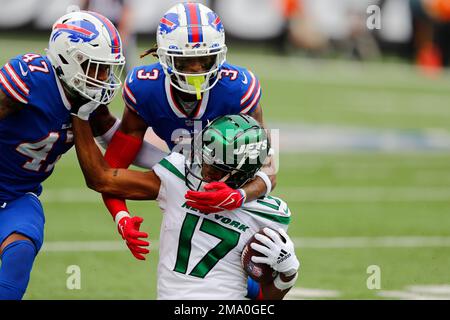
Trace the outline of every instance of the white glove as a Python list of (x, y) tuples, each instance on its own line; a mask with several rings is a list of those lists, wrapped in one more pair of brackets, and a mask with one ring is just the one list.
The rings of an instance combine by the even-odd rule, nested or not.
[(285, 231), (281, 227), (277, 230), (286, 241), (285, 243), (274, 230), (267, 228), (262, 229), (267, 236), (260, 234), (256, 234), (255, 237), (262, 245), (255, 243), (251, 243), (251, 248), (264, 255), (261, 257), (253, 256), (251, 260), (255, 263), (264, 263), (268, 265), (273, 269), (288, 276), (294, 275), (297, 271), (299, 269), (300, 263), (295, 254), (294, 244)]
[[(80, 106), (80, 107), (73, 106), (71, 109), (71, 114), (76, 116), (81, 119), (85, 121), (89, 120), (89, 118), (90, 114), (94, 112), (100, 105), (101, 104), (95, 101), (90, 101), (85, 104)], [(99, 92), (95, 97), (96, 101), (100, 101), (101, 96), (101, 92)]]

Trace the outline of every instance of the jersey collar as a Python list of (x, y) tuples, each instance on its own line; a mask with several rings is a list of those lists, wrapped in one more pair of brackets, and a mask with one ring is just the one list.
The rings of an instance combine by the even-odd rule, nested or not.
[[(179, 104), (175, 101), (175, 97), (173, 95), (173, 91), (170, 84), (170, 80), (167, 76), (165, 79), (165, 91), (167, 100), (173, 112), (180, 118), (186, 118), (188, 117), (182, 107), (178, 105)], [(200, 107), (197, 107), (197, 110), (193, 118), (194, 119), (201, 119), (205, 112), (208, 104), (210, 91), (206, 91), (203, 95), (202, 99), (200, 103)]]

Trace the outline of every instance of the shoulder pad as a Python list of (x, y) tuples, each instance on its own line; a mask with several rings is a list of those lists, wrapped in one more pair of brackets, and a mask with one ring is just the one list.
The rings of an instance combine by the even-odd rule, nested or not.
[(237, 106), (236, 112), (241, 113), (250, 113), (258, 106), (261, 95), (261, 86), (259, 81), (255, 74), (245, 68), (227, 64), (225, 64), (221, 70), (221, 80), (228, 83), (233, 86), (233, 94), (235, 94), (240, 98)]
[(182, 154), (175, 152), (173, 152), (161, 160), (158, 164), (158, 166), (160, 166), (171, 172), (173, 174), (179, 178), (183, 180), (185, 179), (184, 169), (185, 163), (185, 158)]
[(135, 67), (127, 76), (123, 86), (122, 92), (122, 96), (125, 103), (131, 110), (139, 114), (139, 110), (141, 105), (145, 104), (145, 101), (148, 94), (152, 89), (152, 83), (156, 83), (164, 79), (164, 72), (161, 67), (159, 63), (149, 65)]
[(33, 85), (43, 80), (42, 76), (48, 76), (51, 72), (51, 65), (49, 61), (39, 54), (30, 53), (22, 55), (13, 58), (0, 69), (0, 88), (11, 98), (23, 104), (28, 104), (33, 90)]
[(28, 104), (28, 101), (30, 93), (30, 86), (29, 84), (31, 75), (29, 70), (27, 64), (17, 57), (12, 59), (3, 66), (0, 70), (0, 86), (7, 95), (18, 102), (24, 104)]
[(289, 225), (291, 218), (291, 214), (290, 210), (285, 202), (279, 198), (271, 196), (266, 196), (261, 198), (250, 202), (243, 205), (242, 209), (249, 213), (272, 221), (284, 225)]

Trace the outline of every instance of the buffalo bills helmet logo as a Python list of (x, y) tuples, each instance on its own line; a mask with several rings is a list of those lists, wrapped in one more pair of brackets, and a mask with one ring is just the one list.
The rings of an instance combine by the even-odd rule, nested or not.
[(98, 37), (99, 33), (95, 26), (92, 22), (84, 20), (78, 21), (73, 21), (65, 23), (61, 23), (54, 26), (54, 33), (50, 41), (54, 41), (63, 33), (68, 33), (70, 41), (75, 43), (82, 42), (89, 42), (93, 40)]
[(218, 15), (213, 12), (209, 12), (208, 15), (208, 21), (209, 25), (219, 32), (224, 32), (224, 28), (220, 18)]
[(174, 13), (169, 13), (165, 15), (164, 15), (162, 19), (160, 20), (159, 29), (159, 33), (162, 34), (168, 34), (172, 32), (179, 27), (180, 23), (178, 14)]

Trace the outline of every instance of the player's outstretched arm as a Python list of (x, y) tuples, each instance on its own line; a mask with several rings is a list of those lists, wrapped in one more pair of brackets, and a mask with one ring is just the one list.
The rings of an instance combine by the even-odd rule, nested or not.
[[(281, 228), (278, 229), (278, 233), (269, 228), (263, 228), (265, 235), (256, 233), (255, 238), (262, 244), (252, 243), (251, 248), (262, 254), (262, 257), (254, 256), (252, 257), (252, 261), (256, 263), (266, 263), (273, 269), (279, 272), (279, 274), (272, 283), (261, 285), (263, 299), (268, 300), (278, 300), (283, 299), (290, 289), (295, 283), (297, 279), (300, 263), (296, 256), (294, 245), (292, 241), (285, 231)], [(279, 236), (279, 234), (283, 237), (285, 241)]]
[[(139, 116), (132, 114), (126, 107), (124, 114), (124, 119), (122, 120), (115, 117), (109, 110), (107, 106), (101, 105), (96, 110), (89, 119), (92, 131), (96, 140), (103, 149), (107, 150), (117, 131), (119, 130), (126, 135), (131, 135), (142, 141), (140, 148), (132, 161), (132, 164), (147, 169), (153, 169), (151, 168), (169, 154), (163, 151), (149, 142), (143, 140), (145, 133), (147, 129), (147, 125), (140, 119), (139, 127), (134, 129), (129, 127), (130, 117), (136, 118)], [(107, 158), (107, 162), (114, 168), (114, 163), (110, 163)], [(127, 116), (128, 112), (132, 115)]]
[[(110, 190), (115, 184), (119, 191), (119, 196), (128, 197), (134, 199), (152, 199), (156, 196), (151, 192), (154, 189), (159, 189), (159, 180), (152, 172), (146, 173), (139, 173), (121, 169), (123, 175), (119, 177), (119, 169), (115, 169), (113, 172), (112, 184), (108, 179), (108, 173), (104, 174), (105, 171), (109, 171), (109, 177), (111, 173), (110, 163), (101, 156), (98, 149), (92, 140), (92, 134), (88, 134), (89, 130), (84, 130), (77, 132), (83, 124), (76, 121), (79, 119), (74, 119), (74, 125), (77, 153), (79, 149), (77, 139), (90, 139), (89, 144), (85, 146), (86, 142), (81, 142), (82, 149), (86, 148), (90, 152), (94, 155), (101, 166), (98, 170), (94, 167), (86, 167), (85, 176), (91, 177), (93, 170), (97, 170), (103, 175), (99, 178), (95, 177), (86, 180), (90, 187), (100, 192), (106, 192), (114, 194), (114, 198), (105, 193), (102, 194), (103, 198), (115, 221), (119, 232), (134, 257), (139, 260), (145, 260), (145, 254), (149, 253), (148, 247), (150, 243), (145, 239), (149, 237), (147, 233), (140, 231), (140, 226), (143, 221), (143, 218), (136, 216), (131, 217), (126, 207), (125, 201), (119, 198), (115, 198), (118, 194)], [(118, 121), (109, 111), (105, 106), (100, 106), (90, 119), (90, 126), (97, 136), (104, 136), (105, 132), (110, 131)], [(135, 155), (135, 152), (129, 159), (126, 168), (130, 164)], [(127, 194), (119, 189), (129, 191), (135, 194)], [(127, 154), (126, 148), (120, 150)], [(127, 187), (121, 188), (120, 183)], [(135, 148), (136, 153), (140, 148)], [(79, 153), (79, 157), (85, 154)], [(118, 152), (120, 157), (122, 152)], [(117, 202), (121, 205), (116, 206)], [(113, 207), (107, 204), (113, 204)], [(109, 161), (114, 164), (113, 160)]]
[(4, 119), (15, 112), (19, 111), (22, 106), (20, 103), (14, 101), (10, 98), (1, 90), (0, 91), (0, 120)]
[(160, 184), (159, 178), (153, 171), (143, 172), (121, 169), (115, 169), (110, 167), (104, 158), (94, 141), (92, 131), (88, 122), (73, 116), (73, 126), (75, 139), (75, 143), (78, 159), (88, 187), (102, 193), (109, 194), (116, 197), (137, 200), (156, 199), (159, 192)]

